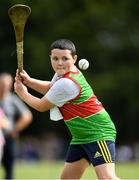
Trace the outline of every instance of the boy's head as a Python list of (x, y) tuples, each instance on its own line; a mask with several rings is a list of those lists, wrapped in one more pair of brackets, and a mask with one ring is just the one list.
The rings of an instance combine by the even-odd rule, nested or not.
[(70, 50), (72, 56), (76, 55), (76, 50), (75, 46), (73, 42), (67, 39), (59, 39), (55, 41), (51, 44), (50, 48), (50, 52), (54, 49), (69, 50)]
[(71, 41), (67, 39), (59, 39), (52, 43), (50, 47), (50, 52), (51, 64), (54, 70), (59, 76), (63, 76), (65, 74), (70, 71), (77, 71), (76, 67), (74, 65), (77, 59), (76, 50), (75, 46), (72, 41)]

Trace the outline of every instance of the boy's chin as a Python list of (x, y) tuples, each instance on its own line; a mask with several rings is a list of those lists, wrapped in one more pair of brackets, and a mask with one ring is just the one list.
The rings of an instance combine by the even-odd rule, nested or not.
[(57, 71), (58, 76), (62, 76), (68, 72), (65, 71)]

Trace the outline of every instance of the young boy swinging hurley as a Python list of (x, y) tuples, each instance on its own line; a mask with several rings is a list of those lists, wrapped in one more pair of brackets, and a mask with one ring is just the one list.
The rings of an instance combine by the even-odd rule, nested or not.
[[(59, 115), (64, 121), (71, 133), (72, 139), (67, 153), (66, 160), (63, 170), (61, 174), (61, 179), (80, 179), (82, 176), (86, 168), (91, 164), (94, 166), (98, 179), (118, 179), (115, 173), (115, 148), (116, 130), (114, 125), (109, 115), (106, 111), (103, 106), (98, 100), (93, 91), (93, 90), (86, 80), (82, 73), (81, 73), (75, 65), (77, 59), (76, 50), (74, 43), (67, 39), (59, 39), (52, 43), (50, 47), (50, 55), (52, 68), (56, 72), (52, 81), (43, 81), (32, 78), (24, 71), (19, 74), (16, 74), (15, 83), (14, 87), (16, 92), (20, 97), (24, 101), (30, 106), (35, 109), (41, 112), (56, 108)], [(42, 98), (35, 97), (28, 92), (27, 87), (31, 88), (43, 94)]]

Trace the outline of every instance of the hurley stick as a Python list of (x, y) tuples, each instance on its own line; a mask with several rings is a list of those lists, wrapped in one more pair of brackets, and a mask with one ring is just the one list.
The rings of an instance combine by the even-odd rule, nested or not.
[(13, 6), (8, 10), (8, 14), (12, 22), (14, 28), (16, 40), (17, 56), (17, 62), (19, 71), (20, 73), (23, 69), (23, 43), (24, 31), (25, 25), (29, 16), (31, 12), (31, 8), (28, 6), (21, 4), (17, 4)]

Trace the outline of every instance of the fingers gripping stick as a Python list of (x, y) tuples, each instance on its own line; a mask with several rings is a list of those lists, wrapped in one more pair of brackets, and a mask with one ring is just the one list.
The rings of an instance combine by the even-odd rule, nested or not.
[(17, 56), (17, 58), (18, 68), (20, 72), (23, 70), (23, 45), (24, 31), (25, 25), (29, 16), (31, 12), (31, 8), (28, 6), (21, 4), (17, 4), (13, 6), (8, 10), (8, 14), (10, 18), (14, 28), (16, 40)]

